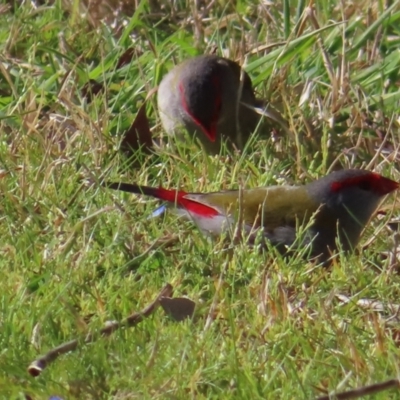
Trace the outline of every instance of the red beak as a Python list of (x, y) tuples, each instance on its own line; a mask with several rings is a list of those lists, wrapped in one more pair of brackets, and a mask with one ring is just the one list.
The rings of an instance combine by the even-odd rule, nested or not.
[(394, 181), (384, 177), (381, 177), (379, 185), (379, 189), (382, 194), (388, 194), (396, 190), (400, 187), (400, 183)]
[(211, 142), (215, 142), (217, 134), (217, 130), (216, 127), (217, 125), (215, 121), (212, 121), (212, 122), (209, 127), (205, 127), (205, 126), (201, 124), (196, 121), (201, 128), (204, 134), (208, 137)]
[[(202, 116), (195, 115), (190, 108), (186, 98), (184, 86), (181, 83), (179, 86), (179, 90), (181, 94), (182, 108), (189, 114), (193, 121), (201, 130), (207, 137), (211, 142), (215, 142), (217, 137), (217, 127), (220, 116), (222, 105), (222, 100), (220, 90), (219, 83), (218, 81), (217, 89), (214, 98), (214, 104), (212, 105), (212, 109), (208, 109), (212, 113), (206, 113), (206, 115)], [(204, 107), (209, 108), (211, 104), (205, 104)]]

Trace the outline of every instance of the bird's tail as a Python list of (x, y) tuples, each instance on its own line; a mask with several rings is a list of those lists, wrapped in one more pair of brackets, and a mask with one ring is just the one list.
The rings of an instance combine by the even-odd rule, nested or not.
[(180, 200), (187, 194), (186, 192), (173, 189), (174, 190), (165, 189), (161, 187), (158, 188), (126, 183), (116, 182), (102, 182), (102, 186), (112, 189), (137, 194), (141, 194), (153, 197), (162, 200), (180, 205)]
[[(193, 216), (211, 218), (219, 215), (221, 213), (213, 206), (192, 198), (188, 198), (189, 193), (180, 190), (174, 189), (171, 190), (160, 187), (159, 188), (144, 186), (134, 184), (107, 182), (102, 182), (101, 186), (116, 190), (119, 190), (131, 193), (147, 195), (167, 202), (171, 205), (175, 205), (178, 209), (183, 209)], [(162, 214), (165, 209), (161, 207), (155, 211), (155, 215)]]

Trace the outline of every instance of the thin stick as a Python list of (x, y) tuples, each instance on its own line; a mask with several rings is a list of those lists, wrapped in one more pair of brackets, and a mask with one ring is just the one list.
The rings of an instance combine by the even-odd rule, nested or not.
[[(171, 297), (173, 290), (172, 285), (166, 284), (160, 292), (155, 300), (146, 307), (142, 311), (131, 314), (125, 319), (119, 322), (118, 321), (114, 321), (106, 325), (98, 332), (88, 334), (84, 341), (85, 344), (93, 342), (100, 337), (109, 336), (117, 330), (123, 327), (132, 327), (137, 325), (145, 318), (152, 314), (159, 307), (159, 299), (163, 297)], [(62, 344), (52, 349), (32, 362), (28, 368), (28, 373), (33, 376), (38, 376), (50, 363), (54, 361), (60, 356), (68, 352), (76, 350), (79, 344), (78, 338)]]
[(355, 389), (340, 393), (327, 395), (325, 396), (319, 397), (315, 400), (340, 400), (355, 399), (360, 397), (374, 394), (394, 387), (399, 388), (400, 384), (398, 379), (392, 379), (383, 382), (367, 386), (365, 386)]

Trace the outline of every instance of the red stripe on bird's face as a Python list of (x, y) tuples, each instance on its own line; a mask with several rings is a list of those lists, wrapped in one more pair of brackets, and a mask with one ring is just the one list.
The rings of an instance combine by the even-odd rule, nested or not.
[(368, 191), (375, 193), (380, 196), (383, 196), (399, 188), (400, 187), (400, 183), (394, 181), (384, 177), (376, 173), (370, 173), (359, 176), (348, 178), (342, 181), (333, 182), (330, 189), (334, 192), (338, 192), (346, 188), (353, 187), (357, 187), (360, 189)]
[[(213, 114), (210, 119), (210, 121), (202, 121), (194, 115), (190, 109), (186, 98), (185, 91), (184, 87), (182, 83), (179, 84), (179, 90), (181, 94), (182, 106), (185, 111), (186, 111), (193, 121), (202, 131), (208, 138), (211, 142), (215, 142), (217, 135), (217, 126), (220, 113), (222, 105), (222, 101), (219, 78), (214, 77), (213, 82), (217, 87), (213, 112)], [(205, 105), (203, 106), (207, 107), (210, 105)]]
[(188, 193), (183, 191), (171, 190), (166, 189), (162, 188), (155, 189), (156, 197), (157, 197), (163, 200), (176, 204), (176, 206), (180, 207), (192, 214), (196, 216), (207, 218), (211, 218), (220, 215), (218, 211), (211, 207), (206, 205), (187, 198)]

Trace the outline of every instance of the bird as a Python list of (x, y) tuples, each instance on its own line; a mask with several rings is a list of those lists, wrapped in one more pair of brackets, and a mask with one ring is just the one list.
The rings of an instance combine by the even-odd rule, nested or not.
[[(162, 80), (158, 89), (158, 107), (162, 126), (169, 135), (174, 135), (182, 128), (187, 131), (189, 135), (199, 140), (206, 152), (210, 154), (219, 154), (224, 142), (229, 150), (235, 148), (242, 151), (249, 137), (255, 130), (260, 119), (260, 115), (254, 109), (262, 104), (255, 96), (251, 80), (248, 74), (242, 70), (238, 63), (228, 59), (214, 55), (202, 55), (187, 60), (175, 66)], [(272, 118), (279, 113), (272, 111), (267, 112), (267, 116), (272, 114)]]
[[(358, 169), (343, 169), (331, 173), (319, 179), (304, 185), (280, 185), (248, 189), (203, 193), (189, 193), (182, 190), (151, 187), (126, 183), (102, 182), (102, 186), (112, 189), (150, 196), (166, 202), (176, 210), (178, 214), (184, 215), (190, 219), (204, 232), (213, 236), (219, 236), (225, 231), (232, 232), (232, 227), (240, 221), (247, 235), (249, 243), (253, 244), (258, 234), (284, 254), (298, 244), (296, 248), (310, 247), (309, 257), (326, 265), (330, 264), (334, 254), (340, 249), (347, 252), (354, 250), (364, 229), (386, 195), (398, 189), (400, 184), (377, 173)], [(300, 240), (297, 235), (300, 226), (306, 226), (306, 232)]]

